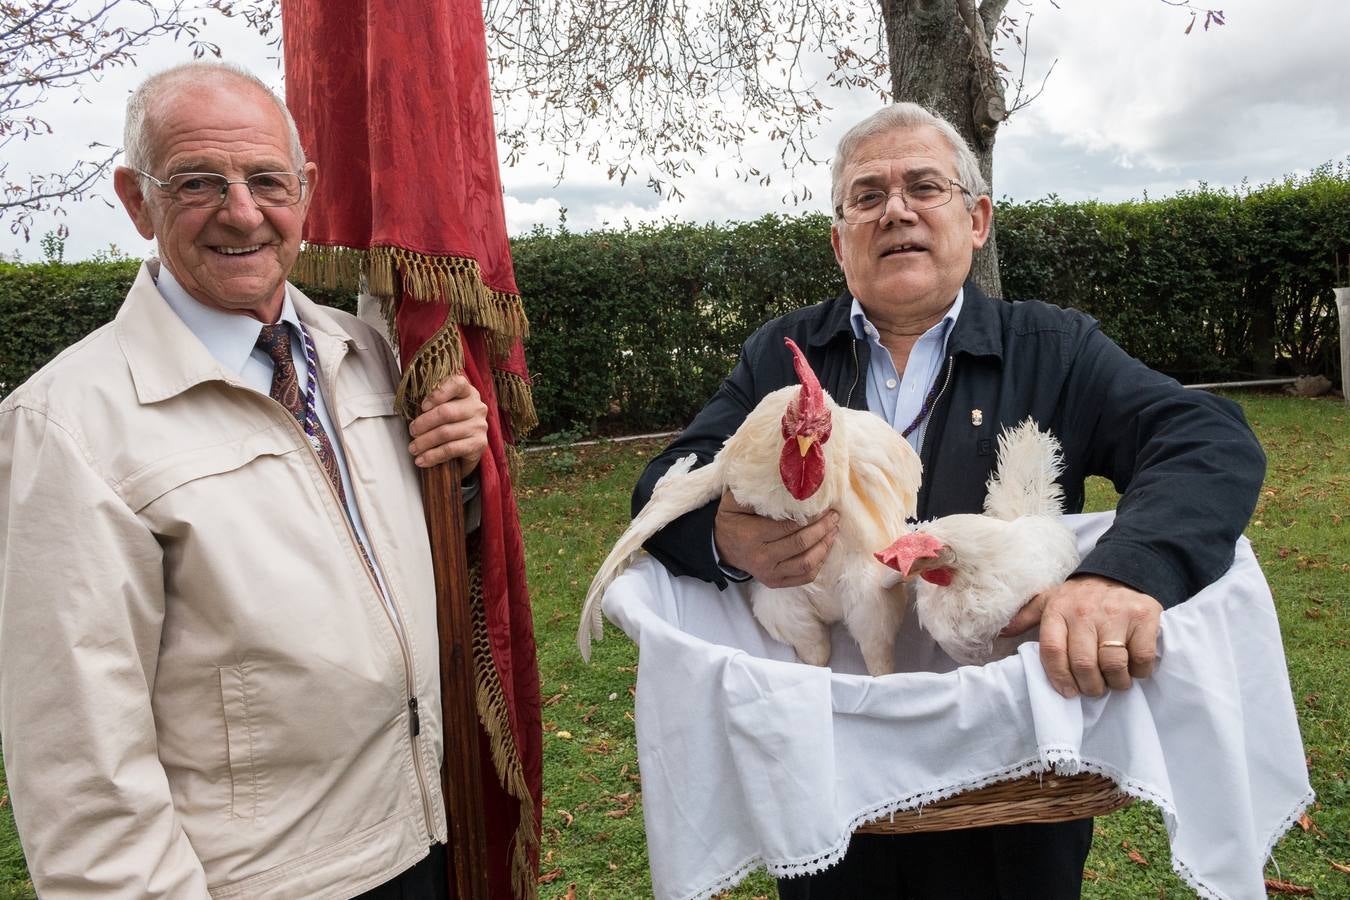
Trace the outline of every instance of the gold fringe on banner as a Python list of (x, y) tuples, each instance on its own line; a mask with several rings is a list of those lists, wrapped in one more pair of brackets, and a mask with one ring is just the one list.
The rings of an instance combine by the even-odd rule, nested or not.
[[(422, 397), (443, 379), (462, 370), (464, 364), (457, 325), (468, 324), (485, 329), (490, 357), (495, 360), (506, 358), (516, 340), (528, 337), (528, 322), (520, 296), (490, 288), (484, 283), (476, 259), (421, 254), (398, 247), (379, 246), (366, 250), (306, 243), (294, 268), (293, 277), (297, 283), (332, 289), (364, 290), (382, 300), (390, 335), (397, 346), (398, 337), (393, 314), (395, 285), (400, 279), (412, 297), (419, 302), (448, 304), (446, 324), (418, 350), (398, 386), (397, 407), (410, 418), (415, 417)], [(517, 441), (538, 425), (529, 383), (522, 377), (493, 368), (499, 406), (507, 413)]]
[(433, 388), (452, 375), (461, 372), (464, 367), (463, 350), (457, 325), (450, 319), (418, 350), (402, 376), (396, 392), (395, 408), (401, 410), (406, 419), (410, 421), (420, 413), (420, 403)]
[(360, 278), (367, 261), (367, 251), (337, 246), (305, 244), (291, 273), (291, 280), (303, 286), (310, 285), (330, 289), (346, 289), (356, 293), (360, 288)]
[(533, 404), (530, 384), (517, 373), (496, 369), (492, 370), (494, 385), (499, 405), (510, 412), (512, 429), (516, 436), (523, 435), (533, 430), (539, 424)]
[(494, 769), (504, 790), (519, 802), (519, 818), (513, 845), (511, 871), (512, 890), (515, 900), (535, 900), (538, 895), (535, 867), (530, 864), (531, 849), (539, 851), (534, 826), (534, 803), (512, 736), (506, 700), (493, 658), (488, 634), (481, 577), (480, 556), (475, 545), (471, 554), (469, 586), (473, 629), (472, 642), (475, 677), (475, 702), (480, 722), (487, 735)]

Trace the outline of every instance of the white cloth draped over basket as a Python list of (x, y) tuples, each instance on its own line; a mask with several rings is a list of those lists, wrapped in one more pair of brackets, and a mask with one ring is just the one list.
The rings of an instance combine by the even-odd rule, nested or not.
[[(875, 679), (865, 673), (856, 645), (837, 627), (830, 670), (798, 664), (791, 649), (769, 638), (751, 616), (741, 588), (724, 591), (691, 578), (675, 578), (646, 555), (610, 586), (603, 609), (640, 647), (635, 726), (653, 887), (658, 898), (704, 898), (735, 884), (760, 865), (779, 877), (819, 871), (840, 859), (856, 826), (893, 810), (909, 809), (962, 791), (1033, 772), (1099, 772), (1115, 780), (1127, 793), (1162, 808), (1177, 873), (1204, 897), (1264, 898), (1263, 865), (1270, 849), (1312, 800), (1273, 601), (1247, 539), (1238, 541), (1235, 564), (1221, 580), (1164, 615), (1154, 677), (1100, 698), (1063, 699), (1046, 680), (1035, 643), (1024, 643), (1015, 655), (982, 667), (956, 667), (908, 615), (896, 653), (902, 673)], [(1113, 513), (1068, 516), (1083, 549), (1090, 548), (1110, 524)]]

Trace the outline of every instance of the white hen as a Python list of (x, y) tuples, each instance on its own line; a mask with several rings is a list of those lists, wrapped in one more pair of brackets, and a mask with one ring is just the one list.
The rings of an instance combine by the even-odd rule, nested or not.
[(978, 665), (1009, 654), (1023, 638), (998, 638), (998, 633), (1027, 601), (1043, 590), (1063, 582), (1080, 563), (1074, 536), (1062, 521), (1062, 490), (1055, 480), (1064, 467), (1059, 441), (1029, 418), (1000, 435), (996, 469), (987, 484), (984, 515), (956, 514), (923, 523), (877, 556), (907, 577), (919, 574), (915, 605), (918, 620), (949, 656), (959, 663)]
[(894, 642), (905, 611), (902, 599), (889, 590), (900, 578), (874, 558), (914, 513), (922, 466), (912, 447), (877, 415), (837, 406), (822, 389), (800, 350), (787, 339), (800, 385), (785, 387), (764, 396), (709, 464), (695, 470), (693, 455), (679, 460), (655, 486), (651, 499), (630, 524), (592, 580), (582, 611), (577, 643), (584, 658), (589, 659), (590, 640), (602, 637), (601, 596), (612, 581), (626, 568), (646, 540), (671, 521), (720, 497), (724, 489), (761, 516), (803, 522), (831, 508), (840, 513), (839, 533), (814, 582), (802, 587), (774, 589), (755, 581), (750, 584), (752, 612), (774, 638), (792, 646), (801, 660), (816, 665), (827, 665), (830, 654), (829, 625), (842, 620), (860, 646), (868, 671), (875, 675), (892, 672)]

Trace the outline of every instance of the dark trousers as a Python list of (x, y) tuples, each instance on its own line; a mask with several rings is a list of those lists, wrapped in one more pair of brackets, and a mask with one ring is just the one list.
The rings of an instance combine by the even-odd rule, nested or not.
[(1022, 900), (1075, 900), (1080, 896), (1083, 867), (1092, 842), (1092, 818), (1062, 823), (1014, 825), (899, 835), (855, 835), (842, 862), (816, 875), (778, 880), (780, 900)]
[(360, 895), (353, 900), (448, 900), (446, 845), (442, 844), (433, 844), (430, 849), (429, 855), (411, 868), (401, 873), (389, 881)]

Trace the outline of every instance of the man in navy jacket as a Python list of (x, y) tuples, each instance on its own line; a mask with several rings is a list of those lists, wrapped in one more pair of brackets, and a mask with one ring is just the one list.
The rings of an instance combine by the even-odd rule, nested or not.
[[(895, 104), (869, 117), (843, 136), (834, 159), (832, 244), (849, 288), (841, 297), (785, 315), (763, 326), (746, 343), (736, 368), (686, 430), (646, 468), (634, 494), (635, 513), (672, 462), (692, 452), (706, 463), (764, 395), (796, 381), (782, 338), (794, 339), (836, 402), (886, 417), (919, 450), (925, 470), (918, 511), (920, 519), (981, 510), (1000, 431), (1030, 415), (1062, 441), (1066, 465), (1062, 478), (1068, 512), (1082, 511), (1084, 478), (1105, 475), (1121, 494), (1115, 522), (1066, 583), (1028, 600), (1006, 631), (1012, 635), (1040, 625), (1041, 659), (1052, 684), (1066, 697), (1126, 688), (1152, 672), (1161, 611), (1200, 591), (1231, 565), (1235, 541), (1251, 515), (1264, 473), (1265, 457), (1235, 403), (1185, 388), (1124, 353), (1086, 315), (1037, 302), (1009, 303), (988, 298), (968, 279), (973, 251), (987, 241), (993, 209), (977, 161), (953, 126), (914, 104)], [(1091, 837), (1091, 819), (1076, 822), (980, 828), (897, 837), (856, 836), (842, 863), (818, 875), (779, 882), (784, 898), (879, 897), (1077, 897)], [(674, 574), (693, 575), (718, 584), (754, 577), (773, 587), (812, 581), (834, 539), (837, 518), (831, 511), (804, 525), (758, 517), (725, 493), (721, 500), (675, 521), (647, 544)]]

